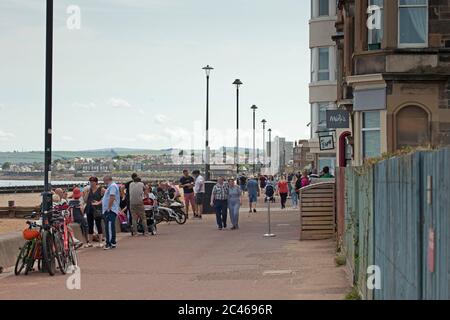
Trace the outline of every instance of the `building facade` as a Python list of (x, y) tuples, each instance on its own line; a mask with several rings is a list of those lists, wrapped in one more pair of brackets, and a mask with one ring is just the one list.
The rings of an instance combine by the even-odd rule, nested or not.
[(337, 138), (343, 142), (337, 148), (351, 153), (352, 165), (361, 165), (367, 159), (407, 147), (450, 145), (450, 0), (339, 0), (334, 40), (337, 45), (338, 78), (337, 104), (340, 108), (348, 110), (351, 115), (351, 133)]
[(335, 34), (336, 12), (336, 0), (311, 0), (311, 18), (309, 22), (310, 34), (311, 66), (311, 78), (309, 88), (309, 99), (311, 111), (311, 121), (310, 125), (311, 135), (309, 142), (310, 152), (314, 155), (313, 167), (319, 170), (326, 166), (330, 167), (333, 170), (336, 165), (336, 148), (327, 148), (325, 151), (320, 145), (320, 136), (332, 136), (333, 144), (336, 142), (336, 132), (327, 128), (326, 119), (326, 114), (327, 110), (333, 110), (337, 109), (336, 44), (331, 37)]
[(270, 152), (268, 157), (269, 161), (269, 170), (265, 170), (264, 173), (273, 175), (285, 173), (287, 166), (293, 165), (294, 151), (294, 143), (287, 141), (284, 137), (280, 137), (276, 136), (273, 141), (267, 143), (267, 148)]
[(295, 172), (301, 171), (305, 169), (311, 169), (313, 165), (314, 160), (315, 159), (310, 157), (311, 155), (310, 151), (309, 142), (308, 140), (300, 140), (295, 142), (293, 153), (293, 168)]

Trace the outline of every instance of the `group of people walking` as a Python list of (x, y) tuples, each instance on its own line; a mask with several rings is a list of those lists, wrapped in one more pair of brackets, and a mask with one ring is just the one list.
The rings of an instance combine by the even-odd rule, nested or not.
[[(329, 168), (325, 167), (320, 177), (312, 172), (305, 171), (278, 177), (258, 175), (247, 178), (244, 174), (238, 178), (226, 179), (220, 176), (212, 190), (210, 198), (206, 200), (205, 181), (199, 170), (192, 171), (192, 175), (185, 169), (182, 176), (179, 180), (179, 188), (183, 190), (182, 196), (178, 187), (169, 183), (161, 183), (154, 187), (143, 183), (136, 173), (131, 176), (132, 180), (120, 186), (114, 182), (112, 176), (104, 176), (103, 181), (103, 186), (99, 184), (99, 180), (96, 176), (89, 178), (89, 185), (83, 188), (75, 187), (69, 200), (67, 191), (56, 189), (53, 196), (54, 206), (67, 205), (72, 209), (74, 222), (79, 223), (85, 238), (85, 247), (93, 247), (94, 239), (99, 243), (95, 246), (108, 250), (116, 248), (116, 219), (129, 222), (133, 236), (138, 234), (138, 221), (146, 221), (144, 200), (152, 195), (168, 194), (170, 198), (181, 202), (183, 197), (186, 210), (185, 214), (188, 219), (191, 209), (194, 219), (201, 219), (204, 212), (204, 204), (209, 202), (216, 214), (216, 221), (218, 230), (227, 229), (229, 216), (232, 230), (239, 230), (239, 215), (244, 194), (248, 193), (249, 213), (257, 213), (257, 199), (264, 193), (266, 201), (275, 202), (275, 195), (280, 196), (281, 209), (286, 209), (287, 201), (290, 197), (294, 209), (298, 208), (300, 189), (309, 185), (312, 178), (332, 178)], [(147, 236), (149, 232), (146, 223), (142, 223), (143, 235)]]

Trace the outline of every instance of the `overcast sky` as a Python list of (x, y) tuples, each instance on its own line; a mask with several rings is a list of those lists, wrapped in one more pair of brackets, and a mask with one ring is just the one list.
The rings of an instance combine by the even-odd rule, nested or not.
[[(211, 147), (235, 145), (235, 90), (232, 83), (238, 77), (245, 83), (241, 90), (241, 146), (251, 146), (252, 116), (250, 106), (254, 103), (260, 108), (257, 112), (258, 130), (261, 119), (266, 118), (275, 135), (285, 136), (290, 140), (308, 138), (309, 108), (308, 100), (309, 62), (308, 35), (309, 1), (286, 0), (56, 0), (55, 5), (54, 34), (54, 108), (53, 135), (54, 150), (81, 150), (118, 147), (155, 149), (166, 148), (200, 148), (204, 145), (205, 93), (206, 81), (202, 67), (210, 63), (215, 69), (211, 76)], [(43, 150), (45, 75), (45, 0), (0, 0), (0, 151)], [(66, 12), (69, 5), (78, 5), (81, 10), (81, 30), (69, 30), (65, 22), (70, 15)], [(262, 145), (262, 130), (257, 133), (258, 143)]]

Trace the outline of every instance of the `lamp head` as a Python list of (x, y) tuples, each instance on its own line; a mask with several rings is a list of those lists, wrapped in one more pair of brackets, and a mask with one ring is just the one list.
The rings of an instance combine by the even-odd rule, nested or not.
[(243, 84), (240, 79), (236, 79), (233, 83), (233, 85), (235, 85), (238, 89), (242, 84), (243, 86)]
[(201, 69), (205, 70), (206, 75), (209, 77), (212, 70), (214, 70), (214, 68), (208, 65), (205, 67)]

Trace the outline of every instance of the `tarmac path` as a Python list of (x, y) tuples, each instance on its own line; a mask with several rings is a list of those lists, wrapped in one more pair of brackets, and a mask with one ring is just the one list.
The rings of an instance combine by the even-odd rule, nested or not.
[(336, 267), (334, 263), (335, 242), (331, 241), (319, 241), (299, 242), (299, 220), (297, 211), (290, 210), (282, 212), (275, 210), (272, 215), (272, 230), (278, 237), (269, 239), (263, 238), (263, 234), (267, 231), (267, 212), (260, 208), (258, 213), (250, 214), (243, 208), (240, 215), (240, 231), (218, 231), (215, 226), (215, 216), (207, 216), (202, 220), (189, 220), (186, 225), (181, 226), (174, 224), (159, 226), (157, 236), (146, 238), (120, 235), (117, 249), (106, 251), (94, 248), (80, 250), (79, 255), (81, 274), (81, 290), (69, 290), (66, 285), (67, 275), (58, 274), (53, 277), (35, 271), (27, 276), (14, 276), (9, 269), (0, 276), (0, 299), (160, 299), (193, 300), (210, 299), (227, 300), (256, 299), (267, 300), (286, 299), (290, 300), (305, 299), (341, 299), (351, 290), (344, 269)]

